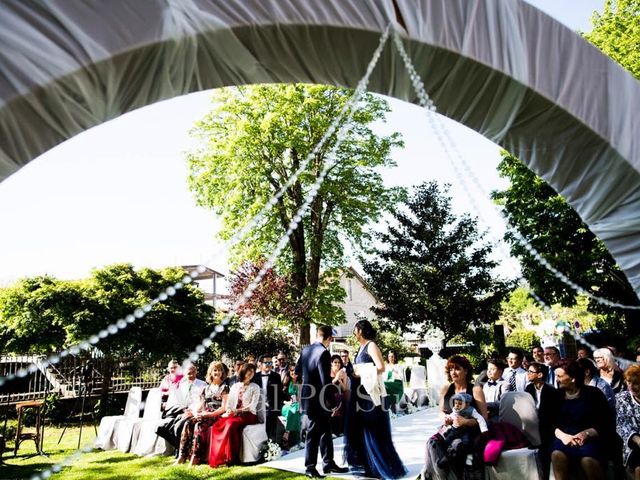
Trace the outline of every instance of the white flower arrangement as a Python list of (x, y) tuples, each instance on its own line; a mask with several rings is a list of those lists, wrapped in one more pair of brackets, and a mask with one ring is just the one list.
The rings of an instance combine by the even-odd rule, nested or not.
[(262, 447), (261, 452), (262, 459), (266, 462), (272, 461), (278, 459), (282, 454), (282, 450), (280, 446), (269, 439)]

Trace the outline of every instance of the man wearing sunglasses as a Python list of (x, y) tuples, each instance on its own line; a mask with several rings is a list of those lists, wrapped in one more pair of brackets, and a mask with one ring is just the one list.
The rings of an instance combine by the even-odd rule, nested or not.
[(283, 403), (282, 386), (280, 375), (273, 371), (273, 356), (269, 354), (262, 354), (258, 360), (258, 366), (260, 371), (256, 373), (252, 380), (252, 382), (257, 384), (262, 390), (265, 399), (266, 415), (266, 430), (268, 438), (274, 442), (276, 442), (278, 418)]

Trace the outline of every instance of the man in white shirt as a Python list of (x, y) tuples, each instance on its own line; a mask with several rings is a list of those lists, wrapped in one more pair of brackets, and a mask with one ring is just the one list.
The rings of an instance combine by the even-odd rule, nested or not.
[(488, 359), (487, 374), (487, 381), (483, 386), (483, 390), (487, 404), (487, 408), (489, 413), (489, 417), (495, 417), (498, 413), (500, 400), (504, 392), (512, 390), (509, 384), (503, 377), (503, 373), (506, 366), (503, 360), (497, 359)]
[(197, 413), (198, 409), (202, 406), (204, 389), (207, 387), (207, 383), (197, 378), (197, 367), (193, 364), (188, 364), (184, 366), (185, 374), (177, 389), (170, 393), (164, 418), (168, 419), (167, 422), (159, 427), (156, 433), (173, 445), (177, 452), (180, 437), (185, 423), (193, 416)]
[(521, 351), (517, 349), (510, 349), (507, 358), (508, 367), (503, 371), (503, 377), (509, 384), (512, 391), (524, 392), (527, 382), (527, 374), (522, 365), (522, 361), (523, 355)]

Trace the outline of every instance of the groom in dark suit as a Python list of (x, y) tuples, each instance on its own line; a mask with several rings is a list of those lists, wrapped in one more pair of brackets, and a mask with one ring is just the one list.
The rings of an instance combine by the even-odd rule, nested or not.
[(331, 363), (330, 354), (327, 349), (333, 338), (332, 328), (324, 325), (317, 328), (316, 342), (304, 348), (296, 367), (296, 375), (302, 375), (301, 407), (307, 418), (307, 430), (305, 444), (305, 474), (312, 478), (323, 478), (316, 468), (318, 449), (320, 447), (323, 463), (323, 474), (348, 472), (348, 468), (337, 466), (333, 458), (333, 444), (330, 419), (337, 409), (335, 402), (334, 389), (330, 375)]

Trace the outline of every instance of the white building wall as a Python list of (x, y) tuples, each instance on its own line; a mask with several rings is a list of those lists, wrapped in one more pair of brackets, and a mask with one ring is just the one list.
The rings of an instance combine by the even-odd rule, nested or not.
[(354, 326), (357, 321), (364, 318), (371, 320), (375, 318), (374, 313), (370, 309), (377, 304), (375, 297), (367, 290), (362, 282), (357, 276), (349, 277), (349, 272), (345, 272), (340, 279), (340, 284), (347, 294), (345, 302), (339, 305), (345, 313), (347, 322), (345, 324), (335, 327), (337, 333), (336, 337), (347, 337), (352, 335)]

